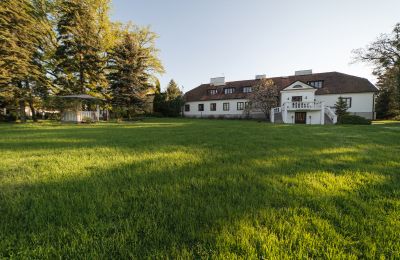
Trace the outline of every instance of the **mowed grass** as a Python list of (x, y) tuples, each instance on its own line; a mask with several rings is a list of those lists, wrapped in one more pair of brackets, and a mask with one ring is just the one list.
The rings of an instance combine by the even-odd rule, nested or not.
[(372, 258), (400, 259), (400, 124), (383, 124), (368, 126), (304, 126), (274, 125), (249, 121), (202, 120), (176, 119), (154, 119), (135, 123), (84, 125), (66, 125), (54, 123), (19, 125), (0, 124), (0, 257), (29, 258), (233, 258), (337, 258), (341, 259)]

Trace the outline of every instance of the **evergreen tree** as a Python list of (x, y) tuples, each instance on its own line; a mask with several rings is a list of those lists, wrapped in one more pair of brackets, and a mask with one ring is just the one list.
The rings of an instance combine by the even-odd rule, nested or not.
[(179, 88), (176, 82), (172, 79), (171, 79), (168, 85), (166, 90), (167, 100), (173, 100), (182, 96), (182, 92)]
[(55, 54), (55, 58), (57, 63), (55, 73), (57, 80), (57, 84), (61, 85), (63, 90), (62, 92), (79, 94), (82, 93), (98, 95), (104, 93), (107, 85), (105, 70), (107, 62), (107, 52), (112, 45), (111, 24), (108, 16), (109, 4), (109, 0), (65, 0), (58, 3), (58, 20), (56, 29), (58, 37), (58, 47)]
[(396, 91), (397, 81), (396, 75), (397, 73), (392, 70), (388, 70), (385, 74), (379, 77), (378, 82), (379, 91), (378, 91), (376, 99), (376, 108), (377, 118), (385, 119), (394, 117), (400, 114), (400, 104), (397, 102), (399, 93)]
[(345, 100), (341, 97), (339, 97), (338, 100), (334, 106), (335, 110), (335, 114), (338, 116), (338, 120), (339, 119), (344, 116), (348, 114), (347, 109), (348, 111), (348, 106)]
[(26, 121), (25, 108), (26, 102), (28, 102), (34, 115), (35, 110), (33, 105), (35, 96), (48, 92), (49, 81), (44, 68), (45, 47), (48, 36), (51, 32), (46, 11), (47, 1), (43, 0), (27, 1), (29, 0), (15, 1), (5, 0), (0, 3), (0, 28), (1, 32), (0, 43), (0, 95), (11, 95), (15, 102), (19, 104), (21, 121)]
[(167, 108), (167, 116), (173, 116), (175, 117), (180, 115), (181, 113), (182, 108), (183, 104), (183, 94), (181, 90), (179, 88), (176, 82), (172, 79), (169, 83), (166, 90), (165, 96)]
[(130, 27), (120, 30), (121, 38), (110, 53), (109, 67), (108, 68), (110, 72), (108, 76), (110, 83), (110, 93), (112, 97), (112, 104), (114, 109), (126, 112), (129, 119), (137, 112), (142, 110), (145, 106), (146, 96), (153, 90), (155, 83), (154, 73), (163, 73), (163, 67), (157, 57), (157, 50), (154, 45), (157, 35), (147, 29), (149, 28), (142, 28), (134, 27), (132, 31)]

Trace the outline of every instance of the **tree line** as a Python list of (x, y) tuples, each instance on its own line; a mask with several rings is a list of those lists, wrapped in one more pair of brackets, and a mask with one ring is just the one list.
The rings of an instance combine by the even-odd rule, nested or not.
[[(159, 51), (156, 47), (155, 43), (158, 36), (147, 27), (142, 27), (129, 23), (125, 24), (110, 21), (110, 0), (1, 0), (0, 5), (0, 108), (5, 107), (17, 111), (21, 120), (25, 121), (25, 107), (29, 105), (34, 121), (37, 108), (44, 108), (51, 98), (55, 96), (77, 94), (86, 94), (106, 100), (107, 107), (119, 115), (128, 118), (142, 111), (146, 105), (148, 94), (155, 94), (161, 107), (171, 105), (171, 95), (161, 93), (157, 77), (164, 72), (164, 68), (158, 56)], [(174, 98), (174, 103), (180, 100), (182, 93)]]

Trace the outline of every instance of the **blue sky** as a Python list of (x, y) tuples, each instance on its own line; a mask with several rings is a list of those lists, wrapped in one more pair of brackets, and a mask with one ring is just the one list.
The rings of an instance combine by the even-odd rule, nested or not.
[(390, 33), (395, 24), (400, 21), (400, 0), (304, 0), (300, 1), (290, 0), (269, 1), (264, 0), (113, 0), (112, 18), (123, 22), (130, 21), (142, 26), (149, 25), (160, 37), (156, 44), (160, 51), (160, 57), (167, 72), (160, 77), (163, 89), (172, 77), (187, 91), (203, 83), (208, 83), (210, 77), (225, 76), (227, 81), (251, 79), (257, 74), (265, 74), (269, 76), (278, 76), (293, 75), (295, 70), (311, 69), (315, 72), (338, 71), (367, 78), (374, 82), (374, 78), (371, 74), (371, 67), (363, 64), (351, 64), (351, 49), (363, 47), (374, 40), (382, 33)]

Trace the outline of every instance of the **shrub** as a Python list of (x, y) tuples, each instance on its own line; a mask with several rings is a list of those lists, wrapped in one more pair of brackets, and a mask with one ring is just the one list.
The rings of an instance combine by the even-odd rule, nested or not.
[(369, 120), (363, 117), (355, 115), (344, 115), (338, 118), (338, 124), (352, 124), (365, 125), (369, 125), (371, 124), (371, 120)]
[(88, 124), (95, 123), (95, 119), (94, 121), (91, 117), (83, 117), (82, 119), (82, 123), (87, 123)]

